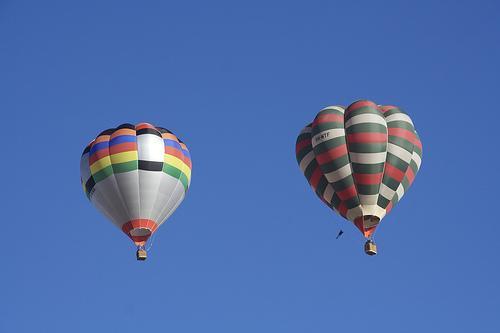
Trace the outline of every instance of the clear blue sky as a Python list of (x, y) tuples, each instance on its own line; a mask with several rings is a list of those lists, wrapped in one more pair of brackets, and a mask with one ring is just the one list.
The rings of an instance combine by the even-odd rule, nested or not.
[[(1, 214), (2, 255), (0, 309), (0, 332), (226, 332), (230, 333), (281, 332), (415, 332), (499, 332), (500, 294), (498, 192), (498, 103), (500, 63), (500, 5), (494, 1), (281, 1), (175, 1), (0, 1), (0, 113), (3, 124)], [(380, 255), (371, 258), (363, 254), (361, 233), (331, 212), (315, 197), (297, 166), (294, 153), (296, 135), (324, 105), (346, 104), (361, 98), (398, 105), (411, 114), (424, 145), (423, 166), (411, 190), (384, 221), (377, 234)], [(96, 211), (83, 194), (79, 181), (79, 160), (82, 149), (100, 130), (122, 123), (146, 121), (171, 129), (188, 144), (194, 161), (192, 186), (185, 201), (169, 221), (160, 228), (147, 262), (135, 262), (133, 243)], [(346, 230), (343, 238), (334, 240), (339, 228)]]

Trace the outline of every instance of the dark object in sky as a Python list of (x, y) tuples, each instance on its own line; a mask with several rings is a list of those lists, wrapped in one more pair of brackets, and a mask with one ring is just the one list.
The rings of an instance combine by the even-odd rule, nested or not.
[(337, 236), (336, 235), (336, 239), (337, 239), (344, 233), (343, 230), (340, 230)]

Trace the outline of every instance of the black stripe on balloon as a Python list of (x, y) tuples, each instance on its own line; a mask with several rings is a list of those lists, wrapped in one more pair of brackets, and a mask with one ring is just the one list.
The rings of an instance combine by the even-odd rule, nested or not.
[(84, 150), (82, 154), (82, 156), (89, 152), (91, 147), (90, 143)]
[(161, 127), (156, 127), (160, 132), (161, 133), (166, 133), (173, 134), (171, 131), (165, 128)]
[(137, 134), (137, 135), (152, 134), (161, 137), (161, 135), (159, 131), (155, 129), (149, 128), (144, 128), (142, 129), (141, 129), (136, 132)]
[(135, 130), (135, 126), (133, 124), (127, 123), (126, 123), (119, 125), (116, 129), (116, 130), (123, 129), (128, 129)]
[(162, 171), (163, 169), (163, 162), (162, 162), (139, 160), (138, 163), (138, 167), (140, 170), (153, 171)]
[(109, 129), (107, 129), (101, 132), (98, 136), (106, 135), (110, 135), (116, 130), (113, 128)]
[(92, 176), (87, 180), (87, 181), (85, 185), (86, 191), (88, 196), (91, 192), (95, 185), (95, 182)]

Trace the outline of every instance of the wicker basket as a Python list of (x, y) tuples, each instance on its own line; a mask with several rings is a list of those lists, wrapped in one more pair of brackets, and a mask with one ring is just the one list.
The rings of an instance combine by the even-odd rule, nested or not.
[(375, 243), (373, 241), (369, 240), (365, 243), (364, 249), (366, 254), (371, 256), (377, 254), (377, 247)]
[(147, 259), (147, 254), (146, 250), (142, 249), (138, 249), (136, 254), (137, 260), (139, 260), (143, 261)]

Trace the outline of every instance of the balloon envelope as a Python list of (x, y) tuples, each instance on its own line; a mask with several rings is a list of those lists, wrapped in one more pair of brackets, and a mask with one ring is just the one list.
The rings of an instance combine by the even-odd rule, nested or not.
[(82, 186), (89, 200), (115, 225), (131, 238), (137, 246), (144, 245), (148, 239), (157, 229), (175, 210), (183, 200), (190, 184), (191, 174), (191, 158), (186, 145), (168, 130), (144, 122), (136, 125), (126, 124), (102, 132), (87, 146), (83, 152), (80, 165)]
[(330, 106), (320, 111), (312, 123), (306, 126), (298, 136), (296, 144), (296, 157), (300, 167), (310, 185), (320, 199), (339, 214), (354, 223), (367, 239), (371, 236), (383, 218), (402, 197), (412, 183), (421, 165), (422, 145), (409, 116), (395, 106), (380, 106), (370, 101), (363, 100), (355, 102), (345, 109), (341, 106)]

